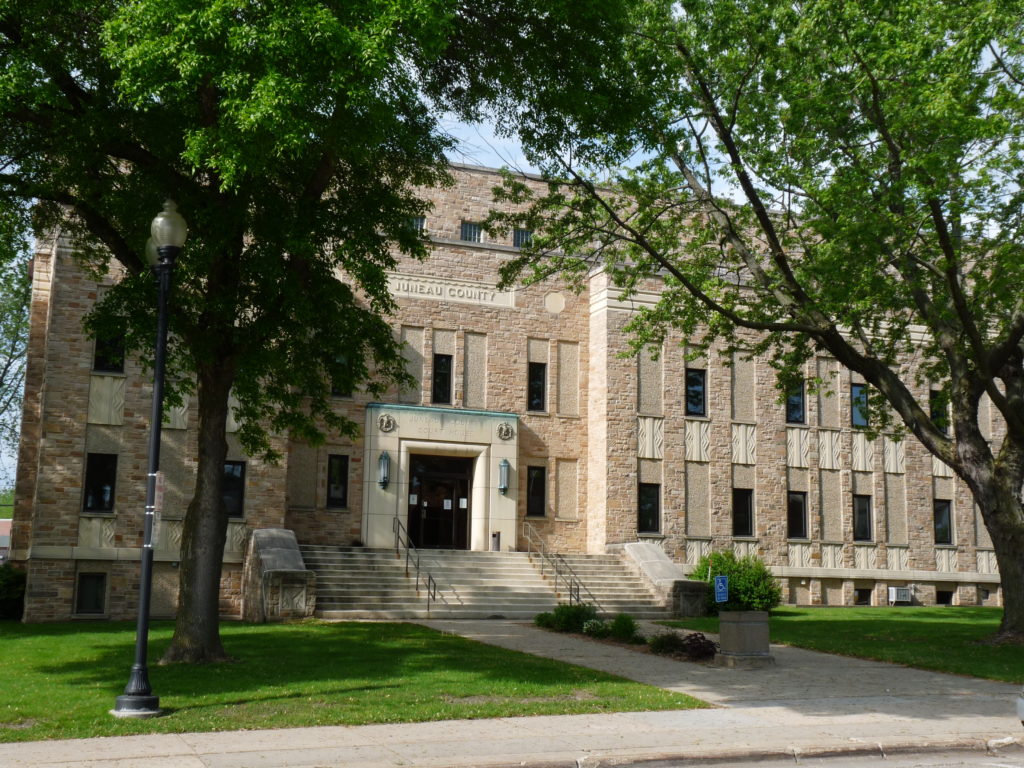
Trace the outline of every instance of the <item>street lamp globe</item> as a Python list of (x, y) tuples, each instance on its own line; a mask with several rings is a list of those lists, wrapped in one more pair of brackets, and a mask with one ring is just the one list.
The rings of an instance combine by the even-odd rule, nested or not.
[(186, 221), (178, 211), (176, 203), (169, 199), (164, 202), (163, 210), (155, 216), (151, 224), (151, 237), (157, 250), (166, 247), (180, 248), (184, 245), (188, 231)]

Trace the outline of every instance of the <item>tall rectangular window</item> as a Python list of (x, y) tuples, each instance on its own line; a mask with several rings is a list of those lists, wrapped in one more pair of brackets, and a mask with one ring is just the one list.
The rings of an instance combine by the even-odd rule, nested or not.
[(754, 535), (753, 506), (753, 489), (746, 489), (734, 488), (732, 492), (732, 536), (750, 537)]
[(934, 499), (933, 504), (934, 530), (934, 538), (935, 544), (944, 545), (951, 545), (953, 542), (953, 533), (951, 511), (952, 513), (952, 505), (950, 500)]
[(452, 378), (453, 356), (449, 354), (434, 354), (433, 361), (432, 404), (452, 404)]
[(873, 541), (872, 528), (871, 496), (866, 495), (853, 495), (853, 537), (854, 541)]
[(222, 498), (229, 518), (244, 518), (244, 492), (246, 463), (242, 461), (226, 461), (224, 465), (224, 472), (222, 494)]
[(867, 385), (859, 383), (855, 383), (851, 385), (851, 425), (854, 427), (869, 427)]
[(660, 512), (661, 490), (660, 484), (646, 483), (638, 483), (638, 533), (660, 533)]
[(806, 401), (805, 386), (803, 380), (787, 390), (786, 401), (786, 422), (792, 424), (806, 424)]
[(77, 579), (75, 601), (75, 614), (105, 614), (106, 578), (106, 573), (79, 573)]
[(123, 373), (125, 357), (125, 340), (123, 332), (112, 335), (97, 336), (95, 343), (93, 371), (107, 373)]
[(547, 364), (539, 362), (530, 362), (528, 365), (528, 373), (527, 410), (532, 411), (546, 411), (546, 391), (547, 385), (546, 374)]
[(546, 466), (527, 466), (527, 516), (536, 517), (543, 517), (546, 513)]
[(482, 242), (482, 225), (478, 222), (462, 221), (460, 229), (460, 240), (468, 242)]
[(706, 369), (685, 368), (686, 396), (685, 413), (689, 416), (705, 416), (707, 411), (706, 404)]
[(930, 417), (933, 423), (943, 435), (948, 435), (950, 425), (948, 395), (941, 390), (932, 389), (929, 393), (929, 401)]
[(516, 228), (513, 231), (513, 246), (517, 248), (521, 248), (529, 245), (532, 239), (532, 229)]
[(336, 359), (336, 367), (331, 378), (331, 395), (334, 397), (352, 397), (352, 387), (350, 382), (351, 376), (349, 369), (348, 358), (344, 355), (339, 355)]
[(114, 507), (118, 458), (117, 454), (87, 453), (83, 506), (84, 511), (108, 512), (112, 511)]
[(416, 233), (423, 233), (425, 229), (426, 220), (425, 216), (414, 216), (409, 218), (409, 228)]
[(326, 506), (330, 508), (343, 508), (347, 506), (349, 459), (348, 455), (328, 455), (327, 495)]
[(807, 492), (789, 491), (787, 501), (787, 536), (791, 539), (807, 539)]

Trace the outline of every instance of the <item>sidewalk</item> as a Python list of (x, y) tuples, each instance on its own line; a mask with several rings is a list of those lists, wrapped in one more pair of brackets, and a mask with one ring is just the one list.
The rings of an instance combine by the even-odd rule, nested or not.
[(425, 621), (419, 623), (487, 643), (586, 666), (691, 695), (718, 706), (714, 709), (679, 711), (533, 717), (390, 725), (146, 736), (50, 742), (0, 744), (0, 767), (15, 768), (310, 768), (314, 766), (359, 766), (370, 768), (465, 766), (557, 766), (588, 768), (646, 761), (696, 761), (856, 752), (879, 755), (908, 750), (959, 749), (1000, 750), (999, 765), (1024, 766), (1024, 729), (1014, 713), (1019, 686), (945, 675), (773, 645), (777, 666), (759, 670), (732, 670), (682, 662), (537, 629), (531, 625), (504, 621)]

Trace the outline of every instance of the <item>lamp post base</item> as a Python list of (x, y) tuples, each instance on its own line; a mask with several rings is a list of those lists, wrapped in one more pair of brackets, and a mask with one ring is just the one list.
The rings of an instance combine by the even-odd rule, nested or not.
[(112, 716), (122, 718), (149, 718), (157, 716), (161, 713), (159, 706), (159, 697), (152, 695), (134, 695), (127, 694), (116, 697), (115, 709), (109, 710)]

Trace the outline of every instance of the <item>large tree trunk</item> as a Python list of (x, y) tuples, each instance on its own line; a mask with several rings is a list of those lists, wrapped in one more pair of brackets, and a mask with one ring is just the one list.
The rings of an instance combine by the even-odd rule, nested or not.
[(1024, 508), (1016, 491), (995, 476), (983, 487), (976, 490), (974, 496), (992, 540), (1000, 575), (1003, 597), (1003, 617), (998, 631), (993, 640), (997, 642), (1024, 643)]
[(213, 363), (199, 366), (197, 391), (199, 413), (198, 462), (195, 491), (184, 521), (180, 567), (179, 602), (174, 636), (161, 662), (214, 662), (228, 659), (219, 635), (219, 611), (220, 579), (227, 528), (227, 516), (222, 497), (223, 472), (227, 453), (226, 428), (229, 396), (234, 377), (229, 367)]

